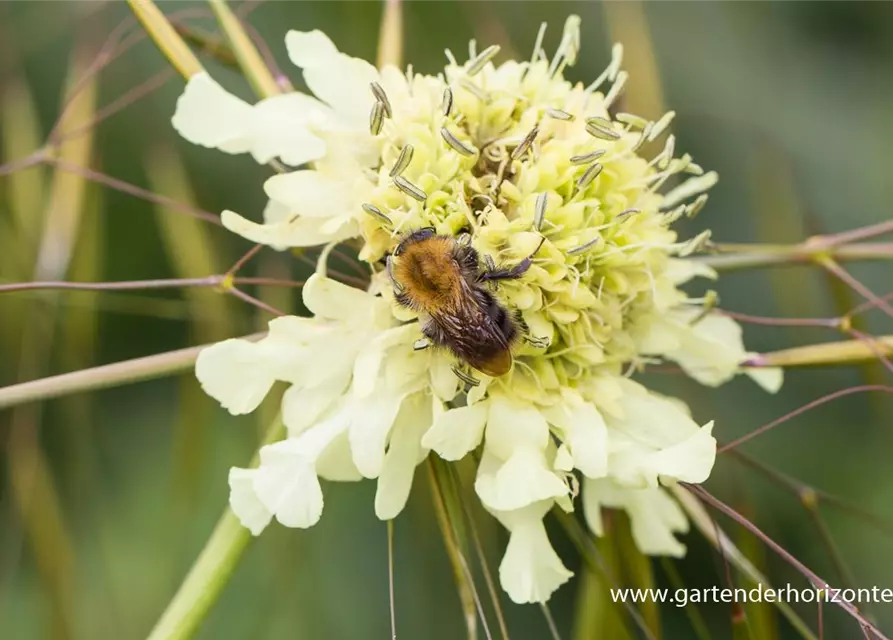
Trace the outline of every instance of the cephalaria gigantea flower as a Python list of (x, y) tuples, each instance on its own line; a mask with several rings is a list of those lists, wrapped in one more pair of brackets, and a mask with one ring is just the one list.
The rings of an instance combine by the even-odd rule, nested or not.
[[(184, 138), (204, 146), (303, 168), (269, 178), (263, 186), (269, 201), (261, 223), (225, 210), (221, 220), (233, 233), (277, 249), (352, 242), (370, 270), (369, 286), (363, 290), (326, 277), (325, 257), (302, 291), (310, 317), (277, 317), (261, 341), (228, 340), (203, 350), (195, 368), (203, 389), (234, 415), (254, 411), (276, 380), (289, 383), (281, 408), (288, 438), (262, 448), (258, 467), (230, 471), (231, 506), (246, 527), (258, 535), (274, 518), (287, 527), (309, 528), (320, 519), (324, 503), (321, 481), (377, 480), (375, 512), (382, 520), (397, 517), (407, 501), (416, 467), (431, 454), (452, 462), (473, 455), (477, 463), (475, 491), (484, 507), (507, 528), (511, 535), (499, 571), (501, 585), (515, 602), (543, 602), (571, 576), (551, 546), (542, 521), (548, 510), (581, 508), (593, 533), (603, 535), (602, 508), (626, 510), (635, 542), (644, 553), (680, 556), (686, 551), (675, 535), (688, 529), (686, 517), (665, 486), (676, 481), (703, 482), (710, 474), (717, 450), (710, 421), (696, 420), (681, 401), (654, 393), (631, 377), (651, 362), (671, 361), (700, 383), (715, 387), (736, 375), (747, 356), (737, 323), (713, 311), (711, 298), (691, 299), (678, 286), (696, 276), (715, 278), (714, 272), (685, 257), (705, 245), (709, 233), (681, 241), (670, 226), (700, 209), (717, 177), (675, 151), (674, 136), (665, 134), (672, 112), (654, 122), (616, 110), (626, 75), (620, 68), (622, 48), (615, 46), (609, 67), (591, 85), (573, 84), (562, 76), (580, 52), (579, 18), (570, 17), (556, 54), (549, 60), (538, 41), (531, 61), (499, 61), (498, 47), (474, 50), (463, 64), (447, 51), (449, 63), (437, 76), (374, 66), (340, 52), (322, 32), (288, 32), (285, 45), (313, 95), (294, 92), (249, 104), (228, 93), (205, 73), (190, 78), (172, 121)], [(523, 264), (510, 278), (480, 285), (483, 298), (515, 318), (522, 337), (511, 345), (510, 371), (494, 378), (466, 366), (447, 348), (422, 348), (427, 309), (399, 304), (400, 289), (386, 264), (406, 234), (423, 229), (474, 250), (483, 270)], [(780, 371), (750, 373), (771, 392), (781, 384)], [(641, 149), (661, 137), (662, 150), (648, 158)]]

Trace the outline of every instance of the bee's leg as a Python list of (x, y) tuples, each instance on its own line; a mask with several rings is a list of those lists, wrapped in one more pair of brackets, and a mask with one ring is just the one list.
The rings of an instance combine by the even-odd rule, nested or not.
[(551, 343), (550, 339), (543, 337), (538, 337), (530, 335), (530, 327), (524, 320), (522, 314), (516, 311), (515, 320), (521, 330), (523, 335), (522, 339), (533, 347), (539, 349), (545, 349), (549, 347)]
[(521, 261), (516, 265), (512, 267), (497, 267), (492, 263), (492, 259), (485, 258), (488, 268), (480, 274), (478, 279), (483, 282), (515, 279), (519, 278), (529, 269), (532, 264), (532, 258), (537, 252), (545, 240), (543, 237), (540, 244), (534, 252), (529, 256)]

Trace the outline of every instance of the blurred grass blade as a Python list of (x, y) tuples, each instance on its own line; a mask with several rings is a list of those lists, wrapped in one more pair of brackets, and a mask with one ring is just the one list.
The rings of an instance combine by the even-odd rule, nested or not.
[[(688, 515), (691, 520), (706, 539), (713, 546), (754, 585), (762, 585), (767, 588), (771, 587), (770, 582), (738, 548), (711, 517), (697, 498), (680, 486), (676, 485), (668, 488)], [(794, 629), (804, 638), (808, 640), (817, 640), (815, 635), (808, 626), (793, 610), (786, 602), (775, 601), (774, 605), (785, 617)]]
[[(775, 611), (769, 603), (753, 601), (749, 601), (743, 604), (744, 613), (749, 627), (755, 637), (761, 640), (778, 640), (778, 630)], [(742, 529), (738, 535), (738, 544), (739, 548), (745, 556), (752, 560), (753, 564), (761, 573), (765, 573), (766, 561), (765, 549), (753, 534)]]
[(474, 640), (478, 638), (474, 585), (457, 538), (461, 535), (457, 532), (451, 519), (443, 489), (445, 474), (440, 467), (444, 463), (440, 459), (429, 456), (427, 463), (429, 474), (429, 482), (432, 494), (434, 510), (450, 562), (452, 567), (465, 622), (468, 640)]
[[(208, 226), (196, 218), (180, 215), (159, 204), (155, 207), (157, 221), (166, 254), (175, 274), (179, 278), (201, 277), (224, 272), (225, 262), (208, 233)], [(183, 290), (193, 317), (190, 328), (196, 340), (203, 342), (215, 342), (233, 336), (237, 331), (233, 319), (231, 299), (212, 288), (204, 287), (191, 287)], [(168, 146), (157, 146), (147, 155), (146, 168), (152, 190), (161, 193), (183, 204), (196, 205), (196, 199), (190, 187), (188, 177), (182, 163), (176, 153)]]
[[(616, 512), (614, 516), (614, 530), (612, 535), (618, 556), (623, 566), (624, 584), (639, 589), (654, 589), (656, 586), (651, 559), (640, 551), (633, 540), (629, 519), (624, 512)], [(655, 638), (661, 638), (660, 607), (656, 600), (651, 599), (638, 603), (642, 616)]]
[(403, 6), (401, 0), (384, 0), (384, 7), (380, 24), (377, 60), (377, 65), (380, 70), (388, 64), (398, 68), (402, 67), (404, 41), (403, 34)]
[(605, 566), (599, 570), (590, 558), (580, 567), (580, 585), (574, 609), (573, 640), (592, 640), (598, 638), (608, 638), (620, 640), (627, 640), (637, 637), (630, 630), (623, 615), (623, 608), (611, 600), (610, 589), (620, 586), (611, 581), (610, 576), (620, 575), (620, 557), (616, 551), (611, 530), (614, 521), (610, 518), (605, 518), (606, 536), (594, 540), (592, 544), (604, 560)]
[[(148, 640), (185, 640), (193, 636), (231, 577), (242, 554), (252, 538), (250, 531), (244, 528), (228, 506), (207, 542), (174, 597), (149, 635)], [(286, 433), (281, 417), (277, 416), (270, 426), (261, 446), (280, 440)], [(256, 453), (251, 465), (256, 465), (258, 457)]]
[[(119, 362), (92, 368), (49, 377), (0, 388), (0, 409), (7, 407), (54, 398), (77, 392), (89, 391), (157, 378), (185, 371), (194, 365), (199, 352), (208, 345), (207, 344)], [(260, 339), (265, 334), (253, 334), (242, 338), (250, 340)]]
[[(698, 604), (689, 602), (683, 609), (698, 640), (711, 640), (711, 635)], [(686, 587), (672, 559), (668, 557), (661, 557), (661, 566), (666, 574), (671, 586), (674, 590), (685, 589)]]
[(161, 51), (178, 72), (186, 79), (205, 70), (173, 26), (155, 4), (152, 0), (127, 0), (130, 8)]
[(209, 0), (210, 5), (232, 48), (240, 67), (249, 81), (256, 94), (263, 99), (280, 93), (280, 89), (271, 72), (268, 68), (237, 17), (233, 13), (224, 0)]
[[(77, 608), (74, 586), (75, 558), (71, 541), (67, 533), (52, 474), (41, 447), (39, 433), (42, 415), (42, 406), (16, 407), (12, 414), (7, 454), (16, 508), (21, 515), (44, 589), (49, 593), (54, 638), (73, 637)], [(83, 213), (86, 184), (82, 177), (55, 171), (53, 178), (32, 274), (34, 280), (63, 280), (68, 269)], [(48, 291), (46, 295), (27, 301), (25, 317), (30, 320), (22, 327), (18, 373), (20, 379), (35, 378), (46, 370), (52, 357), (58, 308), (58, 293)], [(90, 59), (85, 48), (78, 46), (71, 58), (63, 100), (64, 116), (58, 127), (60, 131), (70, 130), (92, 120), (96, 102), (96, 78), (81, 81), (89, 67)], [(92, 155), (92, 133), (60, 145), (55, 151), (60, 159), (88, 166)], [(75, 85), (79, 90), (66, 106)]]

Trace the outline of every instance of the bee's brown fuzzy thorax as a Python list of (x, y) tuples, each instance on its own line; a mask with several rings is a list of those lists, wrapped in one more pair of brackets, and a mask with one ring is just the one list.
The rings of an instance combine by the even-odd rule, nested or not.
[(528, 258), (514, 267), (482, 269), (478, 254), (473, 248), (461, 243), (454, 237), (436, 235), (432, 229), (422, 229), (406, 235), (394, 252), (394, 260), (388, 260), (398, 303), (426, 314), (422, 326), (423, 333), (434, 345), (448, 349), (463, 362), (488, 375), (497, 376), (507, 373), (513, 364), (511, 350), (519, 335), (518, 324), (513, 315), (488, 290), (489, 284), (500, 279), (513, 279), (521, 277), (531, 263)]
[(463, 277), (454, 260), (453, 253), (455, 242), (452, 238), (441, 236), (431, 236), (406, 244), (399, 256), (394, 272), (394, 276), (404, 289), (404, 293), (412, 302), (412, 306), (422, 309), (432, 314), (448, 312), (456, 307), (463, 285)]

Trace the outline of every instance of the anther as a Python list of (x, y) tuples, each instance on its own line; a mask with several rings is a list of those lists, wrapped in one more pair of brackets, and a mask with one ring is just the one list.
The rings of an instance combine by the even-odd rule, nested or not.
[(382, 103), (377, 100), (373, 105), (370, 115), (370, 133), (374, 136), (378, 135), (381, 131), (383, 125), (384, 113), (384, 107)]
[(427, 338), (423, 338), (416, 341), (413, 346), (414, 351), (421, 351), (431, 347), (431, 343)]
[(443, 115), (447, 117), (451, 115), (453, 104), (453, 95), (452, 91), (450, 87), (445, 87), (443, 95), (442, 104), (442, 109)]
[(602, 164), (595, 163), (589, 167), (579, 179), (577, 185), (579, 189), (584, 189), (600, 174), (603, 168)]
[(392, 178), (400, 175), (405, 170), (412, 160), (414, 149), (411, 144), (407, 144), (402, 149), (393, 167), (389, 173)]
[(370, 85), (372, 91), (378, 102), (380, 102), (383, 106), (385, 116), (389, 118), (392, 117), (392, 108), (386, 93), (379, 83), (375, 82), (371, 82)]
[(407, 195), (423, 203), (427, 198), (427, 194), (419, 187), (410, 182), (401, 176), (396, 176), (394, 179), (395, 186)]
[(368, 214), (376, 218), (387, 225), (392, 227), (392, 222), (390, 218), (374, 205), (367, 203), (362, 204), (362, 209)]
[(620, 134), (612, 129), (613, 123), (605, 118), (596, 117), (592, 117), (586, 119), (586, 131), (591, 135), (598, 138), (609, 140), (616, 140), (620, 138)]
[(513, 151), (511, 155), (512, 159), (517, 159), (524, 155), (524, 154), (529, 148), (539, 133), (539, 128), (537, 124), (526, 136), (522, 141)]
[(468, 63), (467, 73), (469, 76), (473, 76), (480, 72), (488, 62), (496, 56), (500, 50), (500, 45), (492, 45), (488, 47)]
[(441, 130), (441, 134), (443, 138), (449, 146), (462, 155), (467, 156), (472, 156), (478, 151), (473, 147), (459, 140), (448, 128), (444, 127)]
[(601, 237), (597, 237), (592, 240), (577, 247), (567, 250), (567, 255), (578, 255), (586, 251), (595, 246), (601, 241)]
[(576, 117), (572, 114), (562, 110), (553, 108), (547, 108), (545, 111), (546, 115), (554, 119), (564, 121), (573, 121)]
[(453, 372), (461, 381), (465, 383), (470, 387), (477, 387), (480, 383), (480, 381), (464, 372), (458, 366), (454, 365), (451, 368)]
[(570, 164), (578, 165), (587, 164), (602, 157), (607, 152), (603, 148), (602, 150), (598, 150), (585, 154), (572, 156), (570, 159)]
[(538, 195), (535, 203), (534, 220), (534, 226), (538, 231), (541, 230), (545, 217), (548, 201), (548, 193), (545, 192)]

